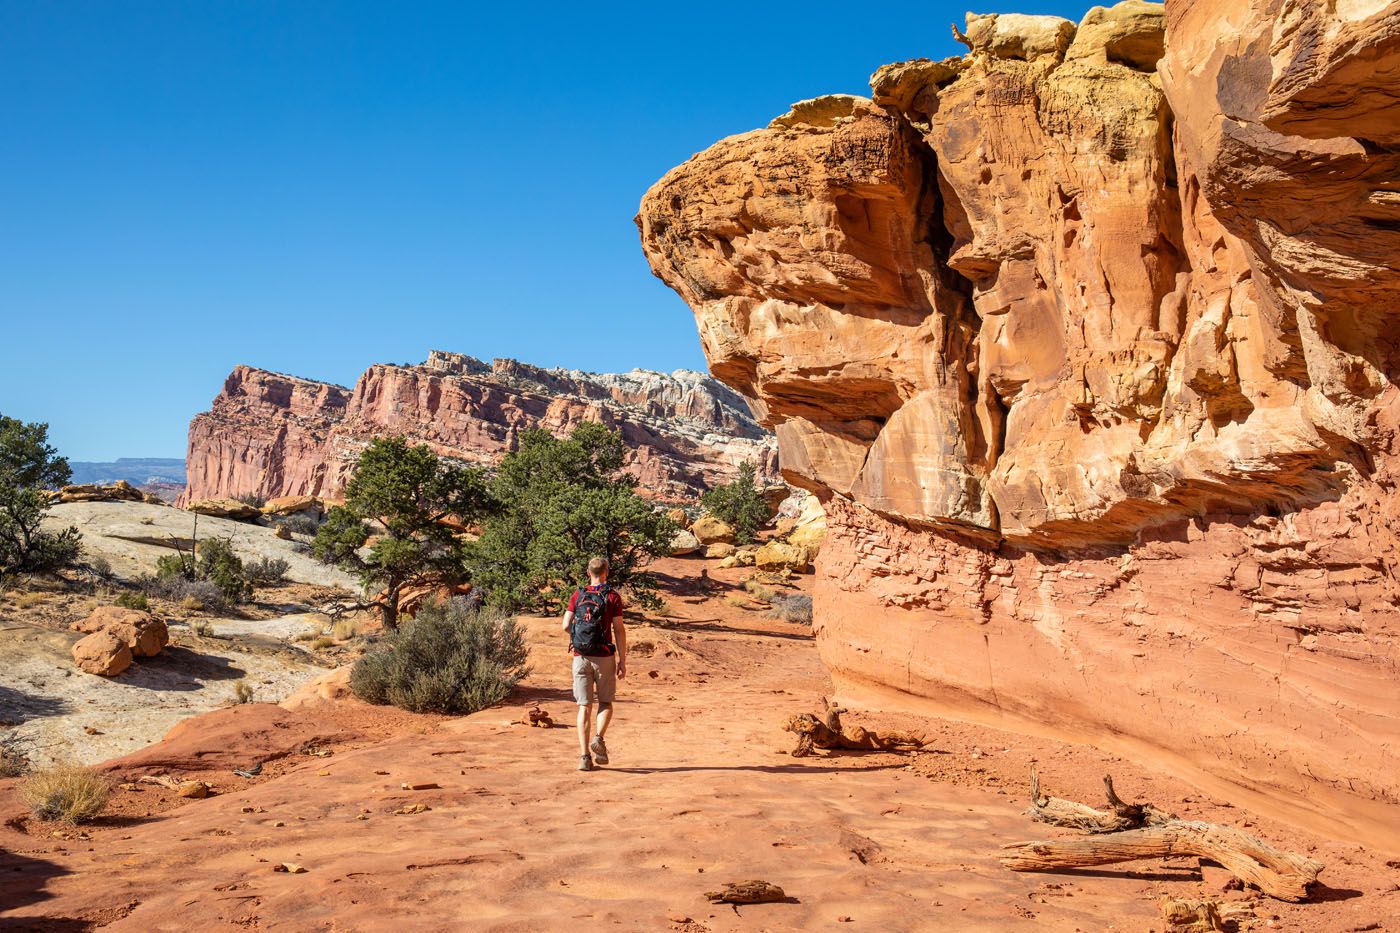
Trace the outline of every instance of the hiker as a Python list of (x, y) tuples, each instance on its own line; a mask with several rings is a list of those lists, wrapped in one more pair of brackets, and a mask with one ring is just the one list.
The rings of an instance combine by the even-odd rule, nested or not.
[[(579, 771), (592, 771), (595, 764), (606, 765), (609, 760), (604, 735), (611, 721), (617, 680), (626, 677), (626, 633), (622, 618), (623, 605), (620, 595), (607, 584), (610, 567), (607, 558), (593, 557), (588, 564), (589, 585), (573, 593), (563, 617), (562, 629), (569, 634), (572, 657), (573, 690), (578, 709), (577, 727), (581, 753)], [(589, 740), (593, 729), (593, 706), (596, 702), (596, 736)]]

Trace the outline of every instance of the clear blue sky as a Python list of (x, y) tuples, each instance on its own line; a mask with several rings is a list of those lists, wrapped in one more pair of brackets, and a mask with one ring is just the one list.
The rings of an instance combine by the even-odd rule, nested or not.
[[(878, 10), (856, 3), (585, 4), (358, 2), (10, 2), (0, 3), (0, 321), (0, 414), (51, 422), (51, 437), (71, 459), (183, 455), (188, 419), (206, 406), (237, 362), (350, 384), (369, 363), (421, 361), (431, 347), (594, 370), (704, 368), (692, 316), (646, 268), (632, 221), (641, 194), (664, 171), (722, 136), (762, 126), (794, 100), (832, 92), (864, 93), (869, 72), (886, 61), (957, 53), (948, 26), (967, 6), (935, 2)], [(1079, 16), (1087, 6), (1025, 1), (1011, 9)]]

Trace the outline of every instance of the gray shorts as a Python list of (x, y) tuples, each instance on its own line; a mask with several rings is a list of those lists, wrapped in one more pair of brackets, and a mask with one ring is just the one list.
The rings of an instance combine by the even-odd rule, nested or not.
[(616, 689), (616, 656), (593, 657), (577, 656), (573, 658), (573, 693), (577, 704), (581, 706), (596, 702), (602, 704), (611, 704), (614, 700)]

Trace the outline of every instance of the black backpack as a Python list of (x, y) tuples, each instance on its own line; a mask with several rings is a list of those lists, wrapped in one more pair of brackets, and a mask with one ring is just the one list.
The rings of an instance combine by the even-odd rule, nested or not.
[(581, 655), (600, 656), (611, 653), (611, 630), (607, 616), (609, 588), (605, 583), (596, 590), (584, 589), (579, 591), (574, 612), (574, 619), (570, 632), (571, 646), (575, 652)]

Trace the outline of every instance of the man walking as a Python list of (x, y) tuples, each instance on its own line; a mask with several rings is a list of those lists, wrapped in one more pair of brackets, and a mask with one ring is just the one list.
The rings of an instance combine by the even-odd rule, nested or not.
[[(604, 736), (611, 720), (617, 680), (626, 677), (626, 633), (622, 618), (623, 605), (620, 595), (608, 585), (609, 563), (606, 558), (595, 557), (588, 563), (589, 585), (573, 594), (563, 617), (562, 629), (570, 635), (574, 694), (578, 709), (577, 727), (581, 753), (579, 771), (592, 771), (595, 763), (605, 765), (609, 762)], [(593, 728), (593, 705), (597, 707), (596, 737), (590, 738)]]

